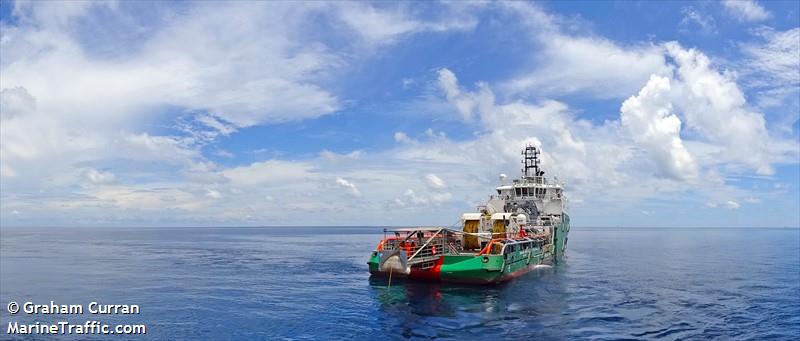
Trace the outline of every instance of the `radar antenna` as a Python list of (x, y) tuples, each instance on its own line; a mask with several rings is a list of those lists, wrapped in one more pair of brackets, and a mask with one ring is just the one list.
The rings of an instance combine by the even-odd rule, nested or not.
[(522, 170), (523, 176), (527, 178), (534, 177), (539, 177), (544, 175), (544, 171), (540, 170), (540, 161), (538, 157), (540, 153), (539, 149), (532, 145), (528, 144), (522, 151), (524, 168)]

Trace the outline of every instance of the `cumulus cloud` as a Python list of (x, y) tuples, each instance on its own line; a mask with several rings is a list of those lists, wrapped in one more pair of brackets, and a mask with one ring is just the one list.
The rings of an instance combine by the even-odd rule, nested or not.
[(675, 79), (679, 81), (676, 85), (673, 101), (682, 109), (688, 127), (700, 133), (710, 141), (722, 147), (725, 152), (717, 157), (722, 160), (726, 159), (751, 166), (761, 174), (769, 174), (773, 172), (771, 165), (771, 154), (769, 148), (770, 139), (765, 124), (763, 114), (751, 111), (747, 105), (744, 95), (731, 75), (714, 69), (708, 57), (695, 49), (684, 49), (677, 42), (665, 43), (666, 52), (676, 61)]
[(754, 0), (724, 0), (723, 4), (726, 11), (739, 21), (744, 22), (753, 22), (765, 20), (771, 17), (771, 13), (765, 9)]
[[(672, 42), (656, 46), (664, 61), (663, 73), (653, 73), (641, 89), (622, 104), (619, 119), (595, 124), (574, 118), (568, 106), (558, 101), (546, 100), (536, 104), (518, 100), (499, 104), (488, 85), (478, 83), (476, 91), (467, 91), (458, 83), (456, 75), (447, 69), (439, 70), (438, 84), (444, 96), (467, 121), (476, 115), (485, 129), (476, 140), (462, 143), (428, 143), (415, 149), (414, 157), (472, 164), (486, 162), (513, 165), (518, 157), (514, 151), (526, 143), (544, 147), (543, 161), (546, 169), (570, 180), (570, 192), (578, 197), (587, 197), (601, 188), (604, 193), (635, 200), (695, 190), (699, 187), (715, 188), (706, 194), (713, 199), (711, 192), (743, 195), (720, 178), (719, 171), (745, 172), (747, 168), (762, 174), (772, 173), (772, 163), (792, 159), (792, 148), (774, 147), (784, 145), (784, 141), (774, 139), (767, 131), (763, 114), (750, 108), (732, 74), (713, 67), (709, 58), (697, 49), (685, 49), (677, 43)], [(456, 161), (452, 154), (436, 148), (459, 150), (460, 161)], [(694, 181), (702, 175), (709, 181), (701, 184)], [(624, 184), (637, 183), (636, 190)], [(692, 137), (688, 140), (681, 134), (686, 132)], [(650, 165), (639, 156), (653, 161)]]
[(480, 120), (479, 124), (483, 129), (474, 140), (456, 142), (445, 139), (432, 140), (403, 152), (400, 156), (413, 160), (434, 160), (442, 163), (458, 165), (459, 169), (478, 171), (488, 184), (493, 182), (497, 175), (519, 167), (519, 150), (528, 143), (543, 147), (542, 161), (548, 175), (557, 175), (570, 179), (573, 189), (577, 186), (582, 191), (589, 192), (610, 183), (621, 183), (626, 175), (618, 171), (619, 166), (631, 158), (633, 149), (618, 141), (619, 124), (611, 122), (600, 126), (574, 119), (567, 104), (552, 100), (544, 100), (538, 103), (530, 103), (517, 100), (499, 104), (488, 84), (479, 83), (476, 92), (463, 89), (449, 69), (443, 69), (438, 72), (439, 76), (438, 83), (446, 99), (460, 112), (465, 106), (470, 108), (470, 118), (463, 117), (467, 121), (476, 118)]
[(673, 108), (669, 99), (670, 83), (668, 78), (656, 76), (652, 76), (648, 83), (644, 86), (637, 96), (632, 96), (622, 104), (621, 113), (621, 122), (635, 141), (646, 149), (658, 164), (662, 174), (678, 179), (690, 179), (696, 177), (698, 170), (694, 159), (684, 145), (680, 136), (681, 120), (672, 112)]

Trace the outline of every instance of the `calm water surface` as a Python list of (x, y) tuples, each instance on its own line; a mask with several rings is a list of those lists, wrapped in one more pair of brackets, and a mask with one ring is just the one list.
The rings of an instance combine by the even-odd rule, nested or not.
[[(354, 339), (358, 340), (415, 339), (615, 339), (705, 339), (800, 340), (800, 229), (602, 229), (574, 228), (570, 233), (567, 262), (554, 268), (538, 270), (508, 284), (494, 287), (449, 286), (436, 284), (392, 283), (370, 281), (365, 262), (382, 233), (379, 228), (286, 228), (226, 228), (98, 229), (80, 228), (58, 229), (3, 228), (0, 232), (0, 301), (2, 305), (0, 339), (10, 338), (6, 331), (9, 321), (52, 323), (58, 321), (146, 324), (148, 334), (127, 339)], [(139, 304), (143, 312), (133, 316), (44, 316), (10, 315), (5, 308), (9, 301), (47, 303), (52, 300), (60, 304), (116, 303)]]

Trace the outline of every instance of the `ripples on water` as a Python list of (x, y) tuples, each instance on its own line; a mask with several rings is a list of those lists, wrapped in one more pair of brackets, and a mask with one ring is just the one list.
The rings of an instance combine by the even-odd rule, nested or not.
[[(391, 283), (369, 280), (365, 262), (381, 235), (380, 228), (326, 228), (34, 229), (2, 229), (0, 241), (0, 298), (3, 308), (10, 300), (70, 304), (91, 302), (139, 304), (142, 308), (141, 316), (65, 318), (79, 323), (92, 318), (107, 323), (146, 323), (148, 334), (135, 339), (428, 339), (650, 339), (709, 339), (800, 340), (800, 229), (572, 229), (567, 262), (552, 268), (544, 268), (504, 285), (492, 287), (455, 286), (426, 283)], [(2, 339), (9, 320), (36, 321), (25, 316), (10, 316), (2, 310)], [(41, 323), (66, 319), (45, 316)]]

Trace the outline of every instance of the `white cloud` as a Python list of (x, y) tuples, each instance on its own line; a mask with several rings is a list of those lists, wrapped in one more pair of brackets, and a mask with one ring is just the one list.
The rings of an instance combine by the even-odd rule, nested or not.
[(698, 170), (694, 159), (684, 145), (680, 136), (681, 120), (672, 112), (673, 108), (669, 99), (670, 83), (668, 78), (653, 75), (637, 96), (632, 96), (622, 104), (621, 113), (621, 122), (635, 141), (644, 147), (658, 164), (660, 169), (663, 174), (676, 179), (692, 179), (697, 177)]
[(761, 202), (761, 199), (754, 197), (748, 197), (744, 200), (748, 203), (752, 204), (756, 204)]
[(245, 187), (249, 186), (273, 184), (289, 184), (300, 181), (316, 179), (318, 175), (311, 172), (313, 168), (310, 163), (275, 160), (267, 160), (269, 161), (256, 162), (249, 165), (231, 168), (222, 171), (221, 174), (231, 181), (233, 185)]
[(504, 4), (510, 11), (513, 20), (519, 20), (528, 30), (526, 32), (535, 44), (532, 48), (537, 51), (532, 59), (533, 69), (504, 84), (502, 87), (517, 95), (554, 95), (561, 96), (568, 93), (587, 93), (600, 98), (625, 98), (639, 89), (649, 78), (652, 74), (665, 74), (669, 72), (661, 48), (648, 44), (632, 44), (624, 46), (604, 38), (590, 35), (578, 35), (565, 32), (559, 23), (565, 19), (550, 15), (531, 3), (520, 3)]
[(364, 155), (364, 152), (360, 150), (353, 151), (349, 153), (343, 154), (336, 153), (325, 149), (320, 152), (320, 156), (324, 159), (330, 162), (335, 163), (356, 160), (360, 158)]
[[(117, 186), (104, 186), (96, 189), (90, 192), (92, 197), (107, 202), (113, 203), (116, 207), (128, 209), (147, 210), (157, 210), (174, 208), (182, 210), (193, 211), (200, 207), (194, 195), (184, 190), (169, 188), (149, 188), (145, 189), (133, 187)], [(74, 200), (75, 201), (63, 203), (53, 202), (52, 205), (72, 205), (75, 209), (83, 205), (92, 204), (89, 202)]]
[(715, 26), (713, 17), (710, 15), (702, 13), (691, 6), (685, 7), (681, 10), (684, 16), (678, 26), (679, 31), (682, 33), (694, 34), (698, 33), (709, 34), (716, 34), (717, 32)]
[(363, 37), (366, 41), (375, 43), (380, 42), (385, 42), (398, 36), (416, 31), (421, 28), (421, 23), (407, 15), (402, 9), (394, 11), (381, 11), (364, 3), (348, 3), (347, 5), (339, 7), (340, 17), (347, 25)]
[(440, 205), (449, 201), (452, 199), (452, 194), (446, 192), (442, 193), (419, 194), (411, 189), (407, 189), (404, 193), (402, 198), (395, 199), (395, 203), (399, 204), (401, 206), (408, 206), (409, 204), (418, 205)]
[(221, 193), (219, 191), (212, 189), (207, 189), (206, 196), (213, 199), (218, 199), (222, 197)]
[[(173, 191), (196, 207), (205, 190), (201, 185), (227, 180), (232, 186), (275, 183), (273, 179), (316, 179), (309, 165), (267, 161), (226, 169), (208, 161), (202, 153), (215, 151), (219, 155), (232, 156), (219, 148), (203, 148), (248, 126), (302, 120), (331, 114), (343, 106), (339, 98), (323, 86), (351, 63), (369, 55), (352, 39), (355, 34), (372, 34), (359, 30), (384, 29), (373, 25), (340, 36), (343, 44), (331, 44), (318, 34), (342, 23), (354, 8), (366, 10), (375, 18), (400, 18), (393, 24), (406, 20), (400, 6), (373, 7), (369, 4), (235, 3), (222, 7), (206, 3), (152, 6), (134, 2), (14, 2), (15, 21), (4, 21), (0, 43), (0, 121), (0, 174), (3, 178), (4, 205), (11, 197), (31, 200), (78, 195), (74, 189), (85, 181), (103, 185), (115, 180), (133, 179), (142, 185), (132, 188), (101, 186), (107, 190), (78, 193), (98, 200), (119, 203), (142, 201), (152, 203), (161, 195)], [(404, 27), (398, 32), (378, 32), (368, 38), (394, 41), (396, 37), (416, 32), (470, 29), (468, 15), (458, 21), (409, 19), (410, 23), (419, 27)], [(347, 154), (321, 153), (327, 160), (350, 160), (364, 156), (358, 151)], [(180, 132), (174, 136), (153, 132), (164, 127)], [(162, 186), (158, 191), (148, 192), (148, 186)], [(115, 168), (115, 174), (96, 169)]]
[(185, 133), (197, 144), (207, 144), (215, 141), (220, 137), (228, 136), (239, 130), (231, 124), (208, 114), (199, 113), (186, 115), (178, 118), (175, 128)]
[(722, 2), (727, 12), (734, 16), (738, 21), (747, 22), (763, 21), (771, 17), (771, 13), (765, 9), (754, 0), (726, 0)]
[(793, 126), (800, 118), (800, 53), (800, 28), (778, 31), (765, 27), (755, 30), (756, 35), (761, 39), (755, 42), (738, 44), (747, 58), (736, 65), (741, 74), (743, 83), (754, 95), (756, 104), (763, 109), (768, 109), (772, 116), (772, 129), (785, 134), (791, 135)]
[(465, 120), (472, 120), (475, 111), (484, 111), (494, 103), (494, 95), (488, 90), (488, 86), (482, 83), (478, 84), (479, 90), (477, 93), (467, 92), (463, 92), (459, 89), (458, 80), (453, 72), (446, 68), (438, 70), (438, 85), (444, 92), (448, 100), (452, 102)]
[(199, 152), (186, 146), (185, 141), (173, 136), (154, 136), (147, 133), (137, 134), (125, 135), (114, 149), (124, 153), (123, 157), (136, 159), (144, 161), (157, 160), (165, 162), (178, 164), (185, 163), (189, 160), (199, 157)]
[(355, 196), (361, 196), (361, 193), (355, 184), (340, 177), (336, 177), (336, 184), (351, 194)]
[(544, 147), (543, 164), (549, 175), (555, 174), (570, 179), (573, 190), (578, 187), (587, 193), (613, 183), (621, 184), (625, 175), (616, 169), (630, 158), (633, 150), (617, 140), (619, 126), (613, 122), (599, 127), (585, 121), (574, 120), (566, 104), (548, 99), (534, 105), (521, 101), (498, 104), (492, 91), (486, 84), (479, 84), (477, 92), (466, 91), (460, 87), (451, 71), (444, 69), (439, 71), (439, 84), (447, 99), (460, 111), (465, 107), (462, 103), (469, 103), (468, 117), (477, 116), (484, 130), (473, 140), (456, 143), (447, 139), (432, 140), (403, 152), (401, 157), (455, 165), (459, 168), (479, 172), (487, 184), (492, 184), (497, 175), (519, 167), (519, 151), (527, 142)]
[(730, 74), (717, 71), (712, 66), (708, 57), (696, 49), (684, 49), (678, 43), (670, 42), (665, 45), (667, 52), (677, 63), (675, 75), (676, 82), (673, 101), (683, 112), (687, 127), (700, 133), (710, 141), (722, 147), (724, 152), (716, 157), (721, 161), (732, 161), (749, 165), (760, 174), (769, 174), (773, 172), (771, 165), (770, 139), (765, 124), (763, 114), (751, 111), (748, 107), (744, 95)]
[(436, 175), (432, 173), (430, 173), (425, 175), (425, 179), (427, 184), (432, 188), (437, 189), (443, 189), (447, 187), (445, 181)]
[(35, 99), (29, 94), (25, 88), (21, 87), (17, 87), (15, 88), (3, 88), (0, 92), (0, 120), (7, 120), (22, 116), (23, 117), (35, 111), (36, 105)]
[[(65, 148), (108, 150), (122, 130), (137, 130), (139, 123), (154, 119), (143, 114), (167, 106), (184, 108), (190, 119), (176, 127), (202, 144), (236, 132), (238, 128), (267, 123), (302, 120), (332, 113), (341, 108), (340, 99), (317, 84), (355, 57), (347, 46), (335, 51), (308, 34), (308, 24), (320, 15), (345, 16), (363, 10), (376, 18), (390, 18), (401, 12), (395, 8), (379, 9), (367, 4), (236, 3), (221, 7), (199, 2), (184, 7), (156, 6), (148, 9), (148, 18), (141, 17), (137, 3), (118, 3), (113, 11), (102, 11), (103, 18), (96, 17), (105, 3), (36, 3), (16, 2), (13, 14), (19, 18), (19, 26), (4, 26), (0, 52), (2, 56), (2, 119), (22, 121), (3, 125), (3, 174), (20, 174), (20, 158), (46, 158), (53, 153), (63, 153)], [(149, 26), (132, 45), (125, 32), (141, 29), (139, 22), (154, 19), (160, 25)], [(94, 20), (113, 21), (119, 28), (111, 32), (95, 26), (76, 28)], [(43, 125), (41, 121), (50, 122), (48, 140), (31, 133)], [(106, 37), (110, 39), (88, 40), (79, 33)], [(96, 50), (114, 51), (120, 55), (95, 55)], [(398, 32), (378, 33), (378, 37), (389, 39)], [(428, 26), (428, 21), (411, 21), (412, 25)], [(84, 140), (85, 146), (76, 146), (75, 135)], [(382, 27), (396, 27), (379, 21)], [(103, 157), (89, 153), (86, 158)]]
[(89, 181), (94, 184), (102, 184), (112, 182), (115, 180), (114, 174), (110, 172), (102, 172), (92, 168), (91, 168), (86, 171), (86, 175)]
[(726, 202), (725, 203), (725, 207), (730, 210), (734, 210), (740, 208), (740, 204), (735, 201), (730, 200)]
[[(281, 5), (237, 4), (220, 9), (198, 3), (179, 11), (167, 6), (154, 6), (153, 17), (170, 16), (162, 25), (148, 28), (134, 45), (124, 39), (86, 40), (96, 30), (105, 34), (121, 34), (142, 18), (136, 16), (136, 3), (120, 3), (121, 9), (102, 13), (105, 17), (97, 18), (96, 4), (40, 3), (16, 2), (14, 12), (19, 18), (18, 26), (4, 26), (0, 49), (2, 64), (2, 116), (0, 154), (0, 172), (4, 179), (4, 186), (15, 193), (41, 193), (41, 187), (65, 189), (83, 180), (83, 170), (86, 166), (131, 160), (128, 169), (154, 168), (163, 173), (163, 162), (174, 168), (173, 177), (204, 160), (199, 148), (221, 136), (229, 136), (242, 126), (315, 117), (333, 112), (339, 105), (336, 97), (313, 83), (321, 72), (339, 63), (333, 53), (313, 42), (292, 38), (308, 14), (305, 10), (294, 11)], [(187, 136), (161, 136), (146, 132), (154, 121), (171, 121), (171, 117), (154, 117), (150, 112), (163, 110), (164, 106), (179, 107), (186, 120), (179, 120), (176, 128)], [(94, 21), (114, 20), (119, 29), (111, 33), (90, 25), (77, 27)], [(95, 54), (98, 48), (125, 54), (108, 56)], [(229, 17), (238, 17), (234, 24)]]
[(336, 4), (333, 10), (339, 13), (337, 17), (369, 44), (383, 44), (390, 43), (404, 36), (420, 32), (432, 32), (461, 31), (473, 29), (477, 24), (477, 20), (471, 12), (462, 10), (457, 6), (445, 4), (436, 10), (442, 18), (431, 18), (427, 20), (418, 19), (422, 16), (412, 12), (413, 7), (409, 7), (403, 4), (397, 4), (385, 3), (381, 8), (364, 3), (350, 2)]
[[(122, 2), (119, 9), (105, 14), (124, 24), (119, 31), (136, 31), (136, 38), (103, 32), (106, 24), (78, 37), (74, 22), (93, 22), (93, 3), (83, 3), (61, 10), (25, 5), (16, 11), (25, 18), (19, 27), (3, 27), (1, 69), (2, 138), (0, 168), (3, 178), (3, 215), (20, 210), (27, 217), (46, 214), (85, 218), (89, 224), (123, 218), (132, 224), (191, 223), (269, 224), (447, 223), (460, 212), (484, 201), (500, 173), (518, 174), (520, 148), (528, 142), (544, 148), (542, 158), (546, 174), (566, 180), (571, 202), (585, 216), (603, 217), (648, 198), (729, 207), (728, 202), (749, 202), (750, 191), (733, 187), (728, 181), (755, 169), (767, 174), (774, 163), (797, 161), (786, 150), (796, 149), (796, 142), (780, 140), (766, 130), (762, 113), (747, 103), (734, 73), (716, 68), (705, 54), (673, 43), (620, 43), (574, 29), (567, 19), (550, 15), (527, 3), (463, 4), (446, 3), (446, 13), (418, 13), (405, 4), (295, 3), (238, 3), (223, 9), (204, 3), (180, 5), (178, 9), (156, 7), (154, 24), (140, 25), (142, 19), (129, 13), (134, 3)], [(442, 68), (427, 76), (414, 75), (416, 89), (432, 90), (423, 80), (434, 75), (440, 93), (426, 99), (464, 121), (449, 137), (436, 122), (425, 133), (396, 131), (393, 145), (387, 150), (306, 153), (289, 158), (268, 146), (272, 160), (259, 153), (253, 163), (231, 166), (210, 162), (203, 153), (225, 153), (215, 143), (255, 125), (296, 121), (328, 115), (357, 102), (339, 96), (337, 80), (371, 54), (390, 53), (378, 49), (421, 32), (473, 29), (477, 16), (469, 11), (479, 6), (500, 10), (499, 19), (518, 18), (532, 41), (530, 67), (511, 80), (462, 84), (450, 68)], [(761, 29), (764, 44), (742, 45), (755, 75), (757, 67), (788, 85), (798, 83), (792, 58), (795, 31), (779, 32)], [(554, 99), (577, 93), (595, 97), (628, 99), (616, 116), (595, 123), (580, 118), (603, 116), (594, 106), (583, 111)], [(179, 132), (171, 136), (153, 131), (153, 125)], [(640, 206), (631, 211), (657, 214)], [(691, 182), (691, 173), (705, 181)], [(342, 195), (363, 196), (342, 201)], [(239, 157), (224, 162), (243, 162)]]
[(740, 45), (744, 53), (749, 56), (745, 71), (761, 76), (756, 79), (756, 86), (800, 86), (800, 51), (800, 27), (783, 31), (777, 31), (765, 27), (756, 31), (757, 35), (762, 38), (763, 43), (746, 43)]
[[(566, 105), (556, 101), (542, 101), (536, 105), (517, 100), (502, 104), (497, 103), (494, 95), (487, 85), (479, 83), (476, 92), (466, 91), (459, 86), (456, 75), (446, 69), (440, 70), (438, 84), (445, 97), (466, 120), (478, 116), (485, 130), (472, 141), (457, 143), (450, 141), (428, 142), (403, 153), (406, 157), (464, 164), (471, 167), (484, 162), (513, 166), (518, 157), (516, 150), (527, 142), (542, 146), (545, 169), (568, 180), (570, 194), (582, 198), (591, 197), (591, 206), (604, 199), (591, 195), (601, 190), (606, 196), (633, 202), (648, 198), (691, 192), (703, 188), (700, 195), (712, 200), (722, 193), (742, 197), (746, 192), (727, 184), (719, 172), (743, 173), (747, 167), (761, 173), (770, 173), (774, 162), (792, 162), (790, 143), (775, 139), (767, 133), (763, 115), (750, 109), (732, 74), (713, 68), (707, 56), (695, 49), (685, 49), (675, 42), (657, 46), (665, 61), (664, 74), (654, 73), (638, 94), (630, 97), (622, 106), (619, 120), (607, 121), (599, 125), (575, 119)], [(689, 140), (682, 136), (682, 132), (689, 132)], [(694, 181), (702, 176), (706, 179), (701, 183)], [(653, 159), (654, 163), (648, 164), (645, 159)]]
[(410, 143), (414, 142), (406, 133), (399, 131), (394, 133), (394, 139), (396, 142), (405, 143)]
[(551, 94), (562, 93), (587, 92), (599, 97), (608, 98), (623, 97), (635, 91), (636, 87), (645, 82), (651, 74), (662, 74), (666, 72), (663, 56), (655, 46), (619, 46), (608, 40), (593, 38), (556, 37), (544, 42), (545, 48), (542, 59), (544, 66), (528, 75), (513, 81), (510, 85), (511, 89), (519, 93), (536, 91)]

